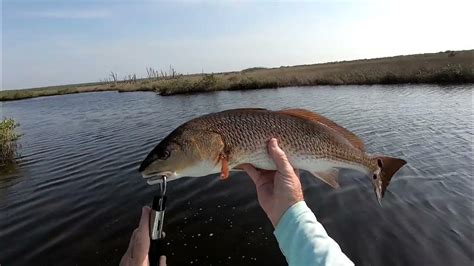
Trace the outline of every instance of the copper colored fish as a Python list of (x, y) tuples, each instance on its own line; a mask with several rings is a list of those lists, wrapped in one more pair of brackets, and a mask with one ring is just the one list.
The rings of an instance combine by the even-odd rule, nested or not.
[(269, 170), (276, 170), (275, 165), (267, 153), (267, 143), (272, 137), (277, 138), (280, 146), (285, 152), (290, 162), (294, 168), (306, 170), (329, 185), (335, 188), (339, 187), (337, 180), (340, 167), (356, 170), (368, 176), (373, 185), (377, 198), (380, 202), (392, 177), (407, 162), (402, 159), (383, 156), (371, 156), (365, 153), (363, 142), (354, 134), (330, 120), (320, 115), (304, 109), (293, 109), (277, 111), (262, 109), (234, 109), (206, 115), (193, 119), (180, 126), (172, 132), (153, 149), (142, 163), (139, 169), (144, 178), (148, 178), (148, 184), (154, 184), (159, 182), (161, 176), (166, 175), (169, 181), (186, 176), (197, 177), (217, 173), (224, 179), (228, 177), (229, 171), (238, 170), (238, 166), (247, 162), (258, 168)]

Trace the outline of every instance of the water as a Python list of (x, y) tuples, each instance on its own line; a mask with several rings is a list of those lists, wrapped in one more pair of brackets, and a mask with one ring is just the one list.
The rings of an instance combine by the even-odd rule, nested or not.
[[(293, 107), (306, 108), (322, 113), (359, 135), (366, 143), (368, 151), (405, 158), (409, 162), (392, 181), (381, 208), (377, 203), (369, 181), (358, 173), (343, 170), (341, 178), (342, 188), (336, 191), (303, 172), (302, 179), (306, 201), (332, 237), (338, 242), (345, 253), (358, 265), (470, 265), (474, 257), (472, 245), (473, 233), (473, 171), (472, 167), (473, 119), (473, 86), (410, 86), (356, 86), (277, 89), (241, 92), (221, 92), (205, 94), (162, 97), (147, 92), (127, 93), (105, 92), (41, 98), (3, 103), (1, 107), (4, 116), (12, 117), (21, 123), (21, 161), (18, 167), (0, 176), (0, 264), (8, 265), (117, 265), (138, 222), (141, 206), (149, 204), (155, 189), (146, 184), (137, 171), (139, 163), (154, 146), (173, 129), (185, 121), (200, 114), (238, 107), (261, 107), (276, 109)], [(272, 231), (272, 226), (257, 203), (254, 185), (244, 173), (233, 173), (228, 181), (220, 181), (216, 175), (199, 178), (185, 178), (171, 182), (168, 187), (169, 201), (165, 229), (169, 265), (285, 265)]]

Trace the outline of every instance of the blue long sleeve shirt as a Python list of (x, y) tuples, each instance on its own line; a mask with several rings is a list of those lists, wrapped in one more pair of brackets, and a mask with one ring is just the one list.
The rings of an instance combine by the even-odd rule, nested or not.
[(315, 216), (304, 201), (300, 201), (289, 208), (282, 216), (275, 229), (274, 234), (279, 244), (281, 250), (290, 266), (317, 265), (333, 266), (334, 265), (355, 265), (341, 250), (339, 246), (333, 239), (329, 237), (323, 226), (317, 220)]

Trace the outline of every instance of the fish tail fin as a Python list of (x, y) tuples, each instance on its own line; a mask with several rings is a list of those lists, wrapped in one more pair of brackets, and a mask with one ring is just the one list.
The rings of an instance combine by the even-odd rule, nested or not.
[(377, 160), (378, 169), (374, 172), (373, 177), (373, 182), (374, 188), (377, 198), (380, 203), (391, 180), (393, 176), (400, 168), (406, 164), (405, 160), (398, 158), (383, 156), (378, 156), (373, 159)]

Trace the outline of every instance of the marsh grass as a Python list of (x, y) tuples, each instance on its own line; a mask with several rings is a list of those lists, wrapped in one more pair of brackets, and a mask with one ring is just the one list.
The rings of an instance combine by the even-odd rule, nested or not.
[(273, 68), (256, 67), (234, 72), (184, 75), (179, 74), (170, 66), (169, 73), (147, 68), (148, 78), (137, 79), (135, 75), (121, 81), (116, 78), (111, 82), (94, 83), (41, 88), (33, 89), (4, 91), (0, 92), (0, 101), (14, 100), (34, 97), (96, 91), (117, 91), (121, 92), (140, 91), (155, 91), (161, 95), (167, 95), (225, 90), (245, 90), (294, 86), (337, 85), (403, 84), (408, 83), (447, 84), (474, 83), (474, 49), (464, 51), (454, 51), (383, 58), (336, 62), (320, 64)]
[(154, 88), (157, 93), (164, 96), (169, 95), (186, 93), (209, 92), (221, 90), (246, 90), (268, 88), (276, 88), (277, 84), (276, 81), (267, 80), (263, 78), (258, 80), (254, 78), (243, 75), (239, 76), (234, 75), (229, 77), (226, 77), (222, 75), (206, 74), (198, 78), (192, 79), (181, 78), (160, 83)]
[(16, 132), (16, 128), (20, 125), (11, 118), (4, 118), (0, 123), (0, 166), (4, 166), (10, 164), (14, 162), (18, 154), (18, 146), (17, 141), (21, 136)]

